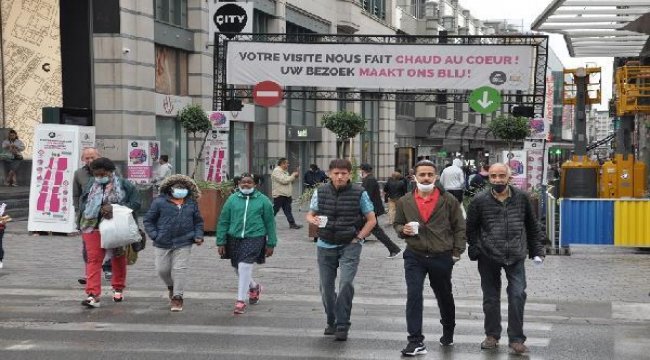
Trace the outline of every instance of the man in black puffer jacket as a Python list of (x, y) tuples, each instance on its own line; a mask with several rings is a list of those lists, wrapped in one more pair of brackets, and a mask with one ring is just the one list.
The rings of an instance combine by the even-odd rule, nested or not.
[(485, 317), (484, 323), (486, 338), (481, 344), (481, 349), (492, 349), (497, 347), (501, 332), (500, 294), (501, 290), (501, 267), (505, 270), (508, 281), (508, 328), (509, 346), (517, 353), (524, 353), (528, 350), (524, 343), (526, 338), (523, 332), (523, 317), (526, 298), (525, 260), (527, 256), (541, 263), (545, 254), (542, 243), (543, 235), (535, 217), (528, 196), (520, 190), (507, 184), (512, 175), (510, 170), (505, 164), (497, 163), (489, 168), (489, 180), (491, 188), (475, 196), (467, 212), (466, 230), (468, 246), (468, 255), (471, 260), (477, 260), (483, 294), (483, 309)]

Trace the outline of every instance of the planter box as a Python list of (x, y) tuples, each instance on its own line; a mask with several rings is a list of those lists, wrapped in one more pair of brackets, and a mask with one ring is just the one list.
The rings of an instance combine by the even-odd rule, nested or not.
[(213, 189), (201, 189), (201, 197), (199, 200), (199, 209), (204, 221), (204, 232), (215, 232), (216, 230), (217, 221), (227, 197), (222, 196), (220, 191)]

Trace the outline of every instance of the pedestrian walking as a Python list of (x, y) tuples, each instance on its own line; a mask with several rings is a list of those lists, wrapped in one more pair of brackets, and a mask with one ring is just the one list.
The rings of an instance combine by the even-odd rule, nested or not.
[(465, 181), (465, 173), (462, 168), (462, 160), (457, 158), (458, 159), (454, 159), (451, 166), (447, 166), (442, 172), (440, 176), (440, 182), (444, 189), (450, 193), (462, 204), (463, 200), (464, 187)]
[(233, 314), (242, 314), (246, 312), (247, 306), (245, 302), (247, 297), (250, 305), (258, 304), (263, 287), (252, 278), (254, 263), (265, 264), (265, 258), (273, 255), (277, 240), (274, 210), (270, 199), (256, 188), (257, 180), (252, 174), (245, 173), (240, 176), (237, 191), (229, 196), (220, 215), (216, 232), (216, 243), (219, 255), (230, 260), (238, 276), (238, 292)]
[(436, 167), (430, 160), (420, 160), (415, 167), (416, 191), (407, 194), (397, 201), (394, 228), (398, 235), (405, 239), (407, 245), (403, 256), (407, 291), (406, 318), (408, 334), (406, 347), (401, 351), (403, 355), (413, 356), (427, 353), (422, 331), (423, 315), (423, 286), (427, 274), (439, 308), (443, 333), (439, 341), (442, 346), (453, 345), (455, 322), (455, 304), (451, 284), (453, 264), (458, 261), (466, 246), (465, 224), (461, 209), (454, 196), (436, 183)]
[(489, 169), (490, 191), (485, 191), (475, 196), (467, 211), (467, 225), (468, 253), (469, 258), (474, 261), (478, 260), (478, 269), (481, 279), (483, 298), (484, 325), (486, 337), (481, 344), (481, 349), (493, 349), (497, 347), (501, 334), (501, 268), (505, 271), (508, 284), (506, 291), (508, 296), (508, 329), (509, 347), (518, 354), (529, 351), (524, 344), (526, 340), (523, 329), (526, 292), (525, 260), (527, 256), (539, 263), (543, 262), (545, 252), (542, 244), (543, 236), (533, 212), (530, 200), (524, 192), (508, 184), (511, 178), (511, 170), (503, 163), (494, 163)]
[[(80, 199), (80, 215), (78, 221), (78, 227), (82, 233), (82, 238), (87, 252), (86, 275), (87, 282), (85, 288), (87, 298), (82, 301), (82, 305), (92, 308), (96, 308), (100, 306), (102, 264), (106, 251), (101, 246), (101, 236), (98, 228), (102, 219), (109, 219), (113, 218), (112, 204), (120, 204), (133, 210), (134, 218), (136, 212), (140, 207), (139, 195), (134, 185), (117, 175), (115, 165), (110, 159), (101, 157), (93, 161), (90, 166), (94, 180), (86, 185)], [(114, 302), (121, 302), (124, 298), (123, 291), (126, 286), (126, 269), (127, 261), (124, 248), (112, 249), (113, 255), (111, 259), (113, 274), (111, 281)]]
[(173, 174), (173, 168), (171, 164), (169, 164), (169, 159), (168, 155), (161, 155), (158, 161), (159, 162), (159, 166), (156, 172), (156, 175), (153, 180), (153, 184), (158, 188), (160, 187), (162, 181)]
[(304, 175), (304, 183), (306, 187), (314, 187), (321, 183), (325, 182), (328, 176), (315, 164), (311, 164), (309, 169)]
[(388, 210), (389, 222), (391, 225), (394, 223), (396, 204), (397, 200), (403, 196), (407, 193), (407, 184), (404, 179), (399, 170), (395, 170), (384, 186), (385, 201), (388, 205)]
[(165, 178), (160, 184), (160, 194), (152, 203), (144, 218), (145, 231), (153, 241), (155, 249), (155, 266), (158, 274), (167, 287), (171, 312), (178, 312), (183, 310), (184, 290), (188, 275), (192, 245), (200, 246), (203, 242), (203, 222), (197, 202), (200, 196), (200, 191), (194, 181), (188, 176), (177, 174)]
[(298, 170), (290, 174), (288, 173), (289, 161), (285, 158), (280, 158), (272, 173), (272, 192), (274, 216), (282, 209), (289, 223), (291, 229), (299, 229), (303, 226), (296, 223), (292, 214), (292, 184), (299, 176)]
[[(310, 203), (310, 210), (306, 216), (307, 221), (318, 226), (317, 256), (319, 269), (320, 289), (327, 321), (327, 325), (324, 332), (325, 335), (334, 335), (337, 341), (346, 341), (351, 323), (350, 318), (354, 293), (354, 280), (360, 260), (363, 241), (377, 224), (372, 203), (366, 191), (361, 187), (350, 182), (352, 167), (351, 162), (343, 158), (330, 161), (329, 172), (331, 182), (319, 187), (315, 190)], [(341, 269), (338, 292), (335, 287), (338, 267)]]
[[(89, 182), (94, 181), (90, 167), (90, 163), (101, 156), (98, 150), (92, 147), (82, 149), (81, 160), (84, 165), (73, 173), (73, 198), (77, 219), (79, 216), (79, 211), (80, 205), (79, 200), (83, 191)], [(105, 280), (110, 280), (112, 276), (111, 259), (111, 252), (107, 250), (102, 266)], [(87, 261), (87, 254), (83, 240), (82, 241), (82, 258), (84, 262), (84, 274)], [(77, 280), (81, 285), (85, 285), (87, 281), (85, 277), (81, 277)]]
[(372, 229), (371, 233), (388, 249), (389, 253), (388, 258), (396, 258), (402, 251), (400, 247), (394, 243), (379, 224), (378, 218), (386, 212), (382, 200), (381, 193), (378, 182), (372, 173), (373, 167), (369, 164), (365, 163), (360, 166), (362, 179), (362, 186), (367, 192), (373, 205), (375, 216), (377, 220), (376, 226)]
[(22, 152), (25, 150), (25, 144), (19, 139), (16, 131), (12, 129), (9, 130), (7, 139), (2, 142), (2, 147), (4, 151), (8, 152), (9, 156), (5, 161), (8, 171), (6, 176), (4, 186), (18, 186), (17, 177), (17, 172), (23, 160)]

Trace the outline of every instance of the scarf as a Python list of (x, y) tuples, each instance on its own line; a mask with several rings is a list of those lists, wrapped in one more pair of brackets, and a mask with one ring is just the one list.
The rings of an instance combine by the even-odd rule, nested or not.
[(97, 226), (100, 209), (103, 204), (119, 204), (124, 200), (125, 194), (121, 184), (121, 180), (118, 176), (112, 175), (112, 180), (104, 186), (95, 181), (94, 181), (86, 199), (86, 206), (81, 220), (80, 227), (84, 233), (91, 232)]

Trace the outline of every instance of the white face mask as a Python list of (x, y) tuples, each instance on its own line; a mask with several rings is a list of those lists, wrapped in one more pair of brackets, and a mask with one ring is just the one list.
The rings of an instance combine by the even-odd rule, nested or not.
[(240, 186), (239, 190), (242, 194), (247, 195), (251, 194), (252, 192), (253, 194), (254, 188), (241, 188)]
[(418, 191), (426, 193), (433, 191), (435, 185), (434, 183), (428, 184), (422, 184), (418, 182), (416, 182)]

